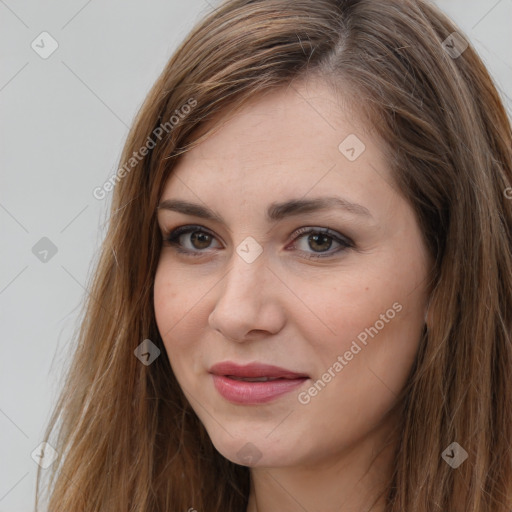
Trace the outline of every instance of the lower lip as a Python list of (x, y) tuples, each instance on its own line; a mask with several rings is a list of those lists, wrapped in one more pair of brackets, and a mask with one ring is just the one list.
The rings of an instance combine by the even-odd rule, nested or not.
[(252, 382), (236, 380), (225, 376), (212, 375), (215, 387), (220, 394), (228, 401), (238, 404), (259, 404), (268, 402), (295, 389), (304, 383), (308, 378), (286, 379), (282, 379), (263, 382)]

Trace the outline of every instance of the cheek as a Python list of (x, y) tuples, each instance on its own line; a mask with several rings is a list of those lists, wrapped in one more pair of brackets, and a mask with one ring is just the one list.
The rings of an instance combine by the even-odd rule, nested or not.
[(337, 428), (329, 430), (330, 434), (345, 442), (356, 439), (379, 424), (393, 405), (407, 381), (418, 349), (423, 324), (417, 308), (410, 300), (394, 301), (395, 293), (385, 294), (383, 288), (379, 294), (367, 294), (367, 300), (361, 302), (359, 310), (353, 306), (353, 301), (346, 302), (341, 298), (337, 307), (327, 311), (330, 320), (329, 324), (337, 334), (316, 335), (313, 329), (308, 330), (308, 338), (314, 346), (311, 354), (312, 360), (316, 360), (314, 378), (311, 386), (298, 398), (301, 404), (299, 410), (311, 425), (312, 430), (325, 430), (325, 417)]
[(177, 361), (177, 357), (171, 357), (179, 354), (186, 345), (178, 340), (183, 340), (182, 332), (187, 329), (187, 325), (193, 313), (194, 296), (190, 287), (178, 277), (179, 273), (167, 265), (160, 263), (155, 276), (154, 289), (154, 307), (157, 326), (170, 360), (174, 368)]
[[(309, 295), (310, 304), (314, 304), (314, 312), (308, 311), (304, 308), (304, 313), (295, 317), (300, 323), (300, 330), (313, 349), (318, 365), (317, 370), (322, 373), (332, 367), (341, 355), (344, 360), (343, 373), (359, 382), (362, 374), (357, 372), (364, 368), (367, 375), (369, 368), (371, 380), (380, 377), (394, 389), (399, 389), (409, 372), (418, 349), (424, 323), (425, 296), (422, 287), (417, 285), (415, 275), (411, 275), (409, 280), (403, 273), (400, 279), (396, 279), (388, 271), (388, 278), (376, 279), (374, 273), (365, 272), (326, 287), (313, 295)], [(378, 376), (371, 375), (373, 370)], [(350, 365), (351, 371), (345, 371)]]
[(204, 328), (208, 323), (207, 294), (214, 284), (205, 279), (194, 276), (186, 275), (168, 261), (161, 260), (157, 269), (154, 284), (154, 302), (155, 320), (171, 365), (176, 377), (181, 384), (185, 384), (201, 372), (204, 361), (199, 358), (202, 335)]
[(167, 259), (162, 254), (156, 273), (154, 283), (154, 306), (156, 321), (160, 332), (165, 341), (164, 333), (170, 332), (174, 333), (181, 325), (185, 321), (191, 316), (195, 315), (196, 309), (202, 297), (207, 289), (203, 286), (198, 286), (197, 282), (187, 277)]

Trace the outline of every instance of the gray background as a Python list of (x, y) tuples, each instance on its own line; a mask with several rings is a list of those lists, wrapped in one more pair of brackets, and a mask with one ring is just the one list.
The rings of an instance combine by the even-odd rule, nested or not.
[[(0, 283), (1, 344), (0, 371), (0, 512), (27, 512), (33, 509), (36, 467), (30, 455), (41, 442), (43, 430), (58, 394), (58, 382), (69, 356), (67, 352), (95, 257), (103, 237), (111, 193), (102, 201), (93, 198), (92, 191), (116, 171), (123, 143), (135, 113), (174, 49), (197, 20), (213, 8), (213, 0), (162, 1), (112, 0), (102, 2), (78, 0), (38, 2), (34, 0), (0, 0), (0, 42), (2, 65), (0, 71), (1, 147), (0, 223), (2, 229)], [(438, 4), (462, 27), (488, 66), (501, 92), (509, 114), (512, 110), (512, 0), (438, 0)], [(58, 43), (58, 49), (45, 60), (31, 48), (32, 41), (49, 48), (49, 39), (42, 44), (37, 36), (46, 30)], [(49, 253), (45, 263), (35, 256), (32, 248), (43, 237), (49, 238), (58, 250), (55, 254)]]

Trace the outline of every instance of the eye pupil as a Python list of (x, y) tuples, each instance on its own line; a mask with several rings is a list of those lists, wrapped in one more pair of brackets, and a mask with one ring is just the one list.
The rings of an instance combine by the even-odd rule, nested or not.
[[(315, 245), (316, 244), (318, 243), (318, 239), (323, 239), (324, 242), (327, 241), (327, 247), (322, 247), (318, 250), (314, 249), (313, 245), (311, 248), (317, 252), (321, 252), (330, 249), (330, 248), (332, 244), (332, 238), (324, 234), (312, 234), (308, 237), (308, 241), (311, 243), (312, 241)], [(320, 245), (322, 245), (321, 242)]]
[[(195, 248), (199, 249), (203, 249), (208, 247), (211, 242), (210, 238), (211, 238), (209, 234), (203, 232), (197, 231), (196, 231), (191, 234), (191, 241)], [(199, 246), (196, 245), (196, 241), (199, 241)], [(203, 243), (205, 245), (200, 245)]]

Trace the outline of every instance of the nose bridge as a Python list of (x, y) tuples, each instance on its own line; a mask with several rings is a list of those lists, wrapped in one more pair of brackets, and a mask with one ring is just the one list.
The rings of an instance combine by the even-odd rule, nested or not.
[(245, 304), (248, 299), (254, 308), (256, 298), (260, 297), (267, 278), (265, 270), (266, 262), (261, 250), (259, 254), (256, 254), (254, 246), (249, 242), (244, 241), (237, 247), (235, 252), (232, 257), (227, 274), (224, 279), (225, 283), (223, 289), (221, 300), (243, 300)]
[(242, 341), (249, 331), (261, 331), (276, 332), (283, 321), (276, 309), (275, 299), (271, 298), (269, 294), (270, 288), (269, 276), (266, 270), (267, 261), (263, 253), (255, 254), (256, 246), (250, 241), (240, 243), (233, 255), (227, 273), (222, 280), (216, 300), (209, 319), (211, 327), (220, 332), (227, 338)]

